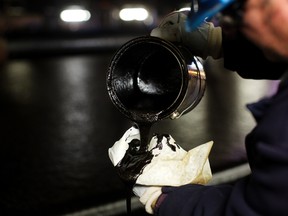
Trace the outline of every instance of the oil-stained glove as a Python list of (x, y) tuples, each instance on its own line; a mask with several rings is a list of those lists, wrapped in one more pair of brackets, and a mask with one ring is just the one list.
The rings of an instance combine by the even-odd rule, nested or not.
[[(116, 142), (108, 151), (109, 157), (116, 169), (122, 179), (126, 177), (127, 178), (123, 180), (134, 181), (133, 193), (140, 198), (140, 202), (145, 205), (146, 211), (151, 214), (153, 213), (153, 207), (161, 193), (161, 186), (178, 186), (191, 183), (200, 184), (206, 184), (212, 177), (209, 161), (208, 157), (213, 144), (213, 141), (200, 145), (188, 151), (188, 152), (179, 146), (171, 136), (167, 134), (157, 135), (153, 136), (148, 146), (147, 152), (144, 155), (142, 152), (136, 161), (144, 161), (144, 163), (135, 163), (135, 159), (137, 156), (137, 149), (139, 149), (139, 145), (134, 145), (140, 141), (139, 129), (132, 127), (126, 131), (120, 140)], [(121, 165), (122, 163), (127, 168), (126, 172)], [(133, 156), (133, 150), (135, 157), (131, 161), (131, 153)], [(130, 162), (132, 165), (127, 165), (127, 161)], [(129, 155), (127, 160), (127, 155)]]
[(188, 47), (194, 55), (205, 59), (209, 56), (212, 56), (214, 59), (218, 59), (222, 57), (222, 32), (221, 27), (215, 27), (213, 23), (204, 21), (198, 28), (192, 31), (188, 32), (186, 29), (186, 22), (187, 16), (184, 12), (176, 11), (167, 15), (156, 28), (151, 31), (150, 35), (164, 39), (168, 41), (182, 44)]

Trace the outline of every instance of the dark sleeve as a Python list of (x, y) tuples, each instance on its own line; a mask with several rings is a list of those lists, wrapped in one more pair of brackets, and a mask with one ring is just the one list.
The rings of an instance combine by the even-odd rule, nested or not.
[(252, 174), (240, 180), (232, 186), (211, 186), (187, 185), (176, 188), (163, 188), (163, 194), (166, 195), (157, 212), (159, 216), (191, 215), (196, 216), (272, 216), (270, 215), (284, 216), (288, 216), (288, 120), (288, 86), (282, 86), (275, 96), (265, 103), (261, 110), (257, 106), (257, 118), (258, 124), (246, 138), (246, 146), (248, 158)]
[(246, 140), (246, 145), (248, 160), (249, 160), (252, 173), (245, 186), (247, 200), (246, 200), (250, 207), (259, 211), (261, 215), (272, 215), (283, 216), (288, 215), (288, 134), (288, 87), (286, 82), (286, 85), (282, 86), (274, 97), (271, 98), (270, 103), (265, 102), (264, 110), (262, 114), (262, 118), (257, 119), (257, 125), (250, 134), (247, 135)]
[(179, 216), (181, 215), (186, 216), (190, 215), (197, 216), (223, 216), (223, 212), (225, 208), (226, 202), (231, 190), (231, 186), (227, 185), (220, 186), (207, 186), (190, 184), (179, 187), (162, 187), (162, 193), (165, 197), (158, 209), (155, 210), (155, 215), (164, 216)]
[(276, 80), (280, 78), (284, 72), (287, 67), (287, 64), (281, 63), (277, 63), (269, 61), (264, 55), (262, 51), (239, 32), (236, 36), (232, 37), (228, 37), (223, 34), (223, 47), (224, 67), (232, 71), (236, 71), (241, 77), (248, 79), (263, 79)]

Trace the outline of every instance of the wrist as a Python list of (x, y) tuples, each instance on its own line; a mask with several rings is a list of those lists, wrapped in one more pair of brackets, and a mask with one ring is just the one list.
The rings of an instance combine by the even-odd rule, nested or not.
[(214, 59), (218, 59), (222, 57), (222, 31), (221, 27), (214, 27), (210, 29), (208, 36), (208, 48), (207, 46), (208, 55), (213, 57)]
[(160, 196), (162, 192), (161, 187), (149, 187), (142, 195), (139, 200), (145, 207), (146, 212), (150, 214), (153, 214), (154, 212), (155, 206), (156, 208), (157, 201)]
[(152, 205), (152, 207), (154, 214), (157, 214), (161, 205), (167, 196), (167, 194), (162, 193), (158, 198), (157, 200), (156, 198), (154, 205)]

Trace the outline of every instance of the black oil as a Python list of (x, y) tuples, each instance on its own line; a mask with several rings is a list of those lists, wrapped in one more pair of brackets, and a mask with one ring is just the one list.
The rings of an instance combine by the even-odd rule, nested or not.
[(133, 194), (133, 184), (125, 184), (126, 196), (126, 208), (127, 214), (128, 216), (132, 215), (132, 211), (131, 198)]
[(152, 152), (147, 149), (150, 139), (150, 130), (153, 124), (154, 123), (141, 123), (143, 122), (137, 124), (140, 134), (140, 140), (134, 139), (129, 143), (129, 147), (124, 157), (116, 167), (118, 174), (124, 183), (126, 192), (126, 201), (127, 215), (131, 215), (131, 198), (133, 194), (132, 189), (135, 184), (137, 179), (142, 173), (146, 165), (150, 163), (153, 157)]
[(136, 125), (139, 127), (141, 141), (136, 139), (132, 140), (129, 144), (129, 147), (124, 157), (117, 166), (118, 174), (124, 183), (126, 192), (126, 201), (127, 215), (131, 215), (131, 198), (133, 194), (133, 187), (136, 183), (137, 179), (142, 173), (146, 165), (150, 163), (153, 158), (152, 150), (155, 148), (159, 148), (161, 150), (163, 147), (162, 141), (164, 136), (166, 138), (168, 147), (170, 147), (172, 151), (176, 151), (176, 149), (181, 147), (177, 145), (172, 145), (170, 142), (170, 138), (169, 134), (160, 134), (162, 135), (154, 134), (157, 138), (157, 145), (152, 149), (148, 151), (147, 147), (149, 143), (150, 139), (150, 130), (154, 123), (145, 124), (141, 123)]
[(114, 56), (109, 67), (107, 78), (107, 87), (110, 98), (116, 107), (127, 117), (136, 124), (139, 129), (141, 141), (137, 140), (132, 140), (129, 144), (129, 148), (120, 163), (116, 166), (118, 174), (124, 183), (127, 191), (127, 214), (131, 214), (131, 198), (133, 186), (146, 165), (151, 162), (153, 155), (147, 148), (150, 140), (150, 134), (153, 124), (169, 116), (180, 104), (185, 94), (188, 81), (187, 77), (186, 64), (178, 50), (171, 44), (159, 39), (148, 37), (142, 37), (131, 41), (123, 45)]
[[(138, 70), (128, 71), (124, 76), (114, 77), (113, 84), (114, 82), (113, 88), (119, 100), (124, 107), (124, 109), (129, 111), (132, 116), (132, 112), (137, 115), (141, 118), (140, 114), (150, 114), (154, 115), (163, 111), (170, 107), (177, 99), (181, 91), (182, 85), (182, 75), (179, 76), (179, 73), (175, 72), (177, 69), (177, 61), (173, 63), (173, 59), (167, 59), (168, 63), (169, 61), (176, 65), (172, 66), (173, 71), (171, 71), (171, 64), (169, 64), (164, 68), (160, 65), (165, 63), (155, 62), (149, 59), (142, 59), (151, 66), (149, 67), (144, 64), (142, 68), (138, 68)], [(170, 68), (165, 68), (168, 66)], [(157, 59), (158, 61), (161, 59)]]
[(143, 122), (154, 122), (165, 118), (171, 114), (180, 104), (185, 95), (188, 82), (188, 76), (185, 62), (182, 55), (176, 47), (159, 39), (148, 37), (140, 37), (133, 41), (129, 42), (121, 48), (118, 51), (113, 57), (111, 61), (107, 76), (107, 87), (110, 98), (116, 107), (127, 117), (136, 123)]

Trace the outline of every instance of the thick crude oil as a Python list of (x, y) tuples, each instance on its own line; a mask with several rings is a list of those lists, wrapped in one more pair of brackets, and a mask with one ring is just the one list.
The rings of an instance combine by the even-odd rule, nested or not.
[(141, 142), (135, 140), (129, 143), (129, 148), (121, 162), (117, 166), (117, 171), (120, 177), (126, 186), (127, 196), (127, 214), (131, 216), (131, 203), (132, 189), (139, 175), (141, 175), (145, 166), (150, 163), (153, 157), (152, 153), (147, 150), (150, 139), (150, 133), (152, 125), (160, 120), (167, 117), (174, 109), (174, 107), (178, 107), (186, 91), (181, 91), (186, 88), (186, 70), (184, 70), (184, 61), (178, 49), (173, 45), (161, 39), (152, 37), (140, 37), (122, 46), (112, 59), (108, 74), (108, 90), (110, 97), (117, 108), (138, 126), (140, 133)]
[(152, 122), (150, 123), (138, 123), (137, 126), (139, 129), (141, 141), (134, 139), (129, 143), (129, 147), (124, 157), (121, 161), (117, 166), (117, 170), (118, 174), (124, 183), (126, 192), (126, 203), (127, 215), (131, 215), (131, 198), (133, 194), (132, 190), (134, 186), (139, 175), (141, 175), (143, 170), (146, 165), (150, 163), (153, 157), (152, 152), (147, 150), (150, 139), (150, 131), (153, 124)]

